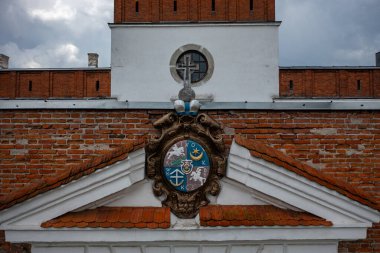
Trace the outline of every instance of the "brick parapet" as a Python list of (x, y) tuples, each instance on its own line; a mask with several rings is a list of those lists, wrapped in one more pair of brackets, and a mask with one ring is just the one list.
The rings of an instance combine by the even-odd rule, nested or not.
[(280, 69), (280, 87), (279, 92), (281, 97), (308, 98), (314, 97), (318, 98), (380, 98), (380, 68), (343, 68), (339, 69), (333, 68), (307, 68), (301, 69), (293, 68), (287, 69)]
[[(110, 69), (87, 70), (73, 70), (18, 70), (0, 71), (0, 98), (76, 98), (99, 97), (111, 97), (111, 73)], [(296, 69), (280, 69), (280, 76), (279, 93), (281, 98), (380, 98), (380, 68), (337, 69), (330, 68), (317, 69), (313, 68)]]
[(109, 69), (93, 69), (81, 70), (75, 69), (65, 70), (61, 69), (53, 70), (45, 70), (32, 69), (28, 70), (18, 70), (0, 71), (0, 98), (56, 98), (74, 98), (97, 97), (109, 97), (111, 92), (110, 89), (110, 83), (111, 75)]

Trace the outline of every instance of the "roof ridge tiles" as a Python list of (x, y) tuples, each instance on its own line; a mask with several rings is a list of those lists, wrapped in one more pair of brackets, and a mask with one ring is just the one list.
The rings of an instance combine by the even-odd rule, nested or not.
[[(41, 227), (46, 228), (63, 228), (67, 227), (84, 228), (148, 228), (152, 229), (157, 228), (170, 228), (170, 209), (165, 207), (99, 207), (95, 209), (89, 209), (77, 212), (70, 212), (48, 221), (41, 224)], [(150, 212), (149, 219), (145, 219), (144, 212)], [(159, 217), (153, 216), (158, 212), (163, 215)], [(91, 212), (97, 214), (91, 216)]]
[(98, 170), (122, 160), (126, 158), (130, 152), (143, 148), (144, 139), (138, 139), (140, 140), (135, 140), (117, 148), (111, 150), (102, 156), (91, 159), (90, 161), (84, 162), (78, 165), (70, 165), (68, 170), (66, 170), (51, 177), (44, 178), (35, 183), (26, 186), (4, 197), (0, 198), (0, 210), (3, 210), (48, 191), (69, 183), (82, 177), (89, 175)]
[[(332, 226), (332, 222), (326, 220), (309, 213), (296, 211), (287, 209), (283, 209), (269, 205), (210, 205), (205, 207), (200, 207), (200, 218), (201, 226), (212, 226), (210, 227), (221, 226), (225, 227), (228, 226)], [(214, 215), (218, 212), (222, 214), (216, 216)]]
[(246, 139), (239, 135), (235, 135), (235, 142), (239, 145), (247, 148), (252, 156), (262, 159), (275, 164), (295, 173), (321, 185), (331, 190), (336, 191), (345, 196), (355, 201), (380, 211), (380, 205), (369, 195), (360, 189), (354, 187), (346, 182), (339, 179), (333, 178), (314, 168), (313, 167), (293, 158), (278, 150), (269, 146), (263, 142), (251, 139)]

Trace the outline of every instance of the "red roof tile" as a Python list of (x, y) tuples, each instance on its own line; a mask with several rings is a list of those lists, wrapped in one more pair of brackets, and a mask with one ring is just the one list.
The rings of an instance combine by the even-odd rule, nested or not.
[(71, 212), (41, 224), (41, 227), (46, 228), (124, 228), (148, 228), (152, 229), (159, 228), (170, 228), (170, 208), (154, 207), (99, 207), (101, 208), (87, 210), (79, 212)]
[(137, 150), (143, 147), (144, 140), (138, 140), (125, 145), (111, 151), (103, 156), (95, 158), (87, 162), (77, 165), (72, 166), (63, 172), (52, 177), (43, 179), (38, 182), (25, 187), (6, 196), (0, 198), (0, 211), (7, 208), (43, 193), (67, 184), (84, 176), (91, 174), (96, 171), (110, 165), (127, 158), (129, 153)]
[(339, 193), (351, 199), (380, 211), (380, 207), (372, 197), (359, 189), (356, 188), (343, 181), (328, 176), (322, 172), (283, 153), (261, 142), (254, 140), (245, 139), (240, 136), (236, 136), (235, 139), (236, 143), (250, 150), (252, 156), (268, 161), (295, 173), (310, 180)]
[(208, 205), (210, 206), (200, 208), (200, 220), (201, 226), (206, 226), (210, 227), (221, 226), (225, 227), (228, 226), (332, 226), (331, 222), (324, 219), (305, 212), (298, 212), (290, 210), (281, 209), (273, 206), (261, 206), (257, 205), (249, 206), (226, 206)]

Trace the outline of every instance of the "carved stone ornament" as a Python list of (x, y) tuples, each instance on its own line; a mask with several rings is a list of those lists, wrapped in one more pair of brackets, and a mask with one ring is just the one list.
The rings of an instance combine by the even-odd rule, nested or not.
[(207, 195), (217, 196), (220, 191), (220, 186), (219, 179), (225, 175), (226, 165), (226, 159), (224, 153), (225, 149), (222, 137), (222, 129), (218, 123), (205, 114), (200, 114), (195, 117), (185, 115), (181, 116), (174, 113), (170, 113), (157, 120), (154, 124), (155, 128), (161, 130), (161, 136), (151, 140), (146, 147), (146, 170), (148, 178), (154, 179), (153, 191), (156, 196), (161, 197), (163, 206), (170, 207), (172, 212), (179, 218), (192, 218), (197, 215), (201, 206), (206, 206), (209, 202)]

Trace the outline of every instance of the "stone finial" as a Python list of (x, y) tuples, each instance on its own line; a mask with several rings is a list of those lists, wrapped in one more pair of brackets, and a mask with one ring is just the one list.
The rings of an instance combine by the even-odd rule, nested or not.
[(0, 55), (0, 69), (8, 69), (9, 61), (9, 57), (7, 55), (1, 54)]
[(88, 53), (88, 67), (91, 67), (98, 68), (98, 61), (99, 55), (96, 53)]
[(379, 67), (380, 67), (380, 52), (376, 53), (376, 66)]

